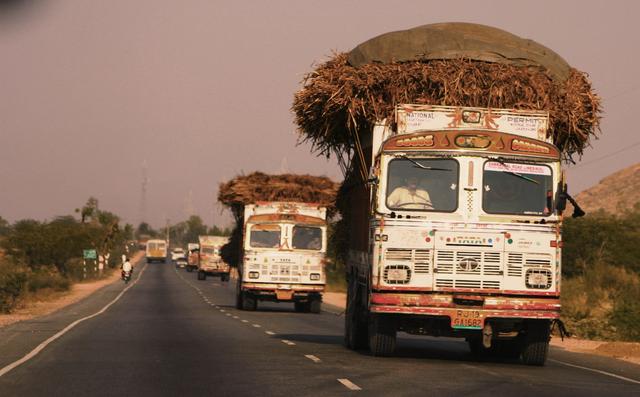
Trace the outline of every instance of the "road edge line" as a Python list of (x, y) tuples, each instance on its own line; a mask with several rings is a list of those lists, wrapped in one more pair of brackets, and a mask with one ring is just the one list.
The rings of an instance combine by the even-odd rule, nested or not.
[(569, 363), (549, 358), (548, 361), (554, 362), (563, 365), (576, 368), (585, 370), (593, 372), (612, 377), (629, 382), (637, 384), (640, 384), (640, 380), (636, 380), (619, 375), (615, 374), (605, 371)]
[(74, 321), (63, 329), (41, 343), (20, 359), (0, 369), (0, 378), (19, 366), (25, 363), (36, 356), (50, 344), (65, 334), (79, 324), (85, 321), (95, 317), (103, 313), (114, 304), (131, 288), (137, 284), (148, 265), (148, 262), (142, 269), (133, 283), (124, 289), (110, 302), (97, 312)]

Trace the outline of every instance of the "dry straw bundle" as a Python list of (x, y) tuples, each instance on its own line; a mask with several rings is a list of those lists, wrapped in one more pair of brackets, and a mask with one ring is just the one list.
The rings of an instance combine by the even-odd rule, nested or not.
[[(358, 66), (352, 66), (354, 52), (371, 42), (376, 44), (385, 39), (383, 35), (359, 46), (351, 53), (338, 53), (306, 76), (301, 90), (295, 94), (293, 109), (302, 140), (311, 142), (316, 151), (328, 157), (333, 151), (344, 152), (353, 147), (354, 134), (370, 129), (376, 120), (393, 120), (394, 105), (405, 103), (539, 110), (550, 111), (550, 134), (565, 156), (580, 155), (599, 130), (600, 99), (594, 92), (585, 74), (566, 65), (560, 79), (557, 73), (535, 62), (523, 64), (510, 60), (484, 60), (490, 51), (481, 52), (475, 49), (490, 46), (490, 40), (520, 40), (504, 51), (520, 51), (519, 46), (533, 46), (530, 42), (494, 28), (468, 24), (437, 24), (418, 28), (413, 34), (441, 34), (444, 26), (446, 34), (460, 34), (453, 38), (469, 46), (468, 29), (487, 35), (482, 43), (471, 43), (471, 50), (457, 53), (466, 56), (455, 58), (450, 50), (434, 54), (428, 59), (380, 62), (358, 62)], [(394, 44), (401, 43), (408, 31), (391, 33)], [(556, 64), (564, 61), (556, 55), (547, 53), (556, 56), (553, 60)], [(388, 52), (388, 47), (378, 46)]]
[(334, 205), (338, 184), (325, 177), (292, 174), (270, 175), (259, 172), (255, 172), (248, 175), (241, 175), (225, 183), (220, 184), (219, 189), (218, 200), (232, 210), (236, 216), (240, 215), (244, 205), (261, 201), (287, 201), (316, 203), (330, 208)]

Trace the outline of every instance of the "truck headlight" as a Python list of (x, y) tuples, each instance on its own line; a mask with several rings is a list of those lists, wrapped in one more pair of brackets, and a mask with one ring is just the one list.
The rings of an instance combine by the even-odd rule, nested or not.
[(549, 289), (552, 284), (552, 276), (551, 271), (544, 269), (527, 269), (525, 277), (525, 281), (527, 288), (538, 289)]
[(391, 265), (385, 267), (384, 270), (383, 277), (386, 282), (390, 284), (404, 284), (408, 283), (411, 277), (411, 271), (409, 267), (405, 265)]
[(259, 272), (252, 271), (250, 272), (249, 273), (249, 278), (254, 279), (260, 278), (259, 277)]
[(321, 280), (320, 279), (320, 274), (316, 273), (313, 273), (309, 275), (310, 279), (310, 280), (315, 281)]

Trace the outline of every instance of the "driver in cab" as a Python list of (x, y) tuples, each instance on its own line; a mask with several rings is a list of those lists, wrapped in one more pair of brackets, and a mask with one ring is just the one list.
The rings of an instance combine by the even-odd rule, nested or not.
[(429, 195), (427, 191), (418, 188), (418, 178), (413, 176), (412, 176), (405, 179), (405, 186), (400, 186), (394, 189), (387, 199), (387, 204), (390, 208), (403, 209), (433, 210), (433, 206)]

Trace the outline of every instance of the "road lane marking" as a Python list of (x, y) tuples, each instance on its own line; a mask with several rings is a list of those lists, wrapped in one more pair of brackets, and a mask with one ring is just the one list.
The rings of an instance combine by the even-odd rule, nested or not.
[(233, 316), (234, 319), (239, 319), (239, 317), (237, 316)]
[(618, 375), (605, 371), (577, 365), (553, 359), (547, 359), (550, 361), (563, 365), (580, 369), (597, 373), (615, 378), (636, 384), (640, 384), (640, 380), (637, 380)]
[(222, 309), (220, 309), (220, 312), (226, 312), (226, 310)]
[(346, 387), (351, 390), (356, 391), (362, 390), (361, 387), (360, 387), (352, 382), (348, 379), (345, 378), (337, 379), (337, 380)]
[(309, 354), (304, 356), (309, 359), (315, 363), (317, 363), (321, 362), (321, 359), (314, 355), (311, 355)]
[(240, 321), (244, 322), (242, 323), (248, 323), (248, 320), (244, 319)]
[(226, 316), (231, 316), (231, 314), (230, 313), (226, 313)]
[(281, 341), (286, 344), (290, 346), (294, 346), (295, 344), (294, 342), (284, 339), (281, 340)]
[(275, 333), (271, 331), (267, 331), (269, 330), (265, 331), (265, 334), (270, 335), (275, 335)]
[(65, 334), (79, 324), (85, 321), (95, 317), (103, 313), (119, 300), (122, 296), (138, 282), (149, 264), (146, 264), (139, 273), (137, 278), (130, 285), (125, 288), (110, 302), (97, 312), (79, 319), (73, 322), (57, 333), (47, 339), (27, 354), (20, 359), (0, 369), (0, 377), (1, 377), (22, 364), (28, 361), (32, 358), (36, 356), (45, 348), (50, 344)]
[(261, 328), (261, 325), (257, 324), (252, 324), (253, 327), (257, 328)]

